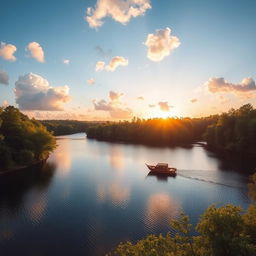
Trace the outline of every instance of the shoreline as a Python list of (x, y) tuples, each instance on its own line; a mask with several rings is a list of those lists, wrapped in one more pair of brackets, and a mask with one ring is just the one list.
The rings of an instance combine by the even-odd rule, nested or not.
[(23, 171), (29, 168), (34, 167), (39, 167), (41, 165), (45, 164), (48, 158), (48, 157), (45, 159), (39, 160), (27, 165), (21, 166), (16, 166), (10, 169), (0, 170), (0, 177), (11, 174), (18, 172)]

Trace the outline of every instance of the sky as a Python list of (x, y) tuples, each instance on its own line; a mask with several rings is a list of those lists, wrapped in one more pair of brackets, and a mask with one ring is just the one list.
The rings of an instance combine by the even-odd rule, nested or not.
[(255, 13), (256, 1), (252, 0), (235, 1), (231, 0), (114, 0), (67, 0), (59, 1), (43, 0), (9, 0), (0, 2), (0, 106), (14, 105), (19, 108), (22, 112), (38, 119), (118, 120), (130, 119), (134, 117), (146, 118), (159, 117), (197, 117), (224, 112), (248, 103), (256, 107), (256, 32), (256, 18)]

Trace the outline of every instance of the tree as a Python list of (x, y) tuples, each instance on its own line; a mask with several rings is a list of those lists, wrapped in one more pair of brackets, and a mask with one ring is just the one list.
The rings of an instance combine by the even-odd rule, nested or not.
[(56, 144), (54, 136), (39, 122), (35, 120), (30, 120), (27, 116), (23, 114), (16, 108), (12, 106), (9, 106), (4, 109), (0, 109), (0, 169), (7, 169), (16, 166), (24, 165), (28, 165), (36, 161), (47, 158), (49, 152), (55, 148)]

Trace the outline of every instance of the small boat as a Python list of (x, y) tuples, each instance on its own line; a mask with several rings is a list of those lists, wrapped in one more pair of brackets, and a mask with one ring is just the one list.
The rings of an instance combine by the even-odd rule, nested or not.
[(165, 175), (176, 176), (177, 170), (177, 169), (173, 167), (169, 167), (167, 163), (159, 163), (156, 165), (150, 165), (146, 164), (147, 168), (148, 167), (151, 172), (149, 173), (154, 174)]

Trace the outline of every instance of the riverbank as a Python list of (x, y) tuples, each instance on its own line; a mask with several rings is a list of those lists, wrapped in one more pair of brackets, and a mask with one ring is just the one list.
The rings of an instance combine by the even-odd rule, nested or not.
[(46, 162), (48, 158), (48, 156), (46, 159), (35, 161), (33, 161), (33, 163), (26, 165), (20, 166), (16, 166), (12, 168), (8, 169), (1, 170), (0, 168), (0, 177), (3, 176), (4, 176), (16, 173), (22, 171), (23, 171), (29, 168), (36, 167), (42, 167)]

